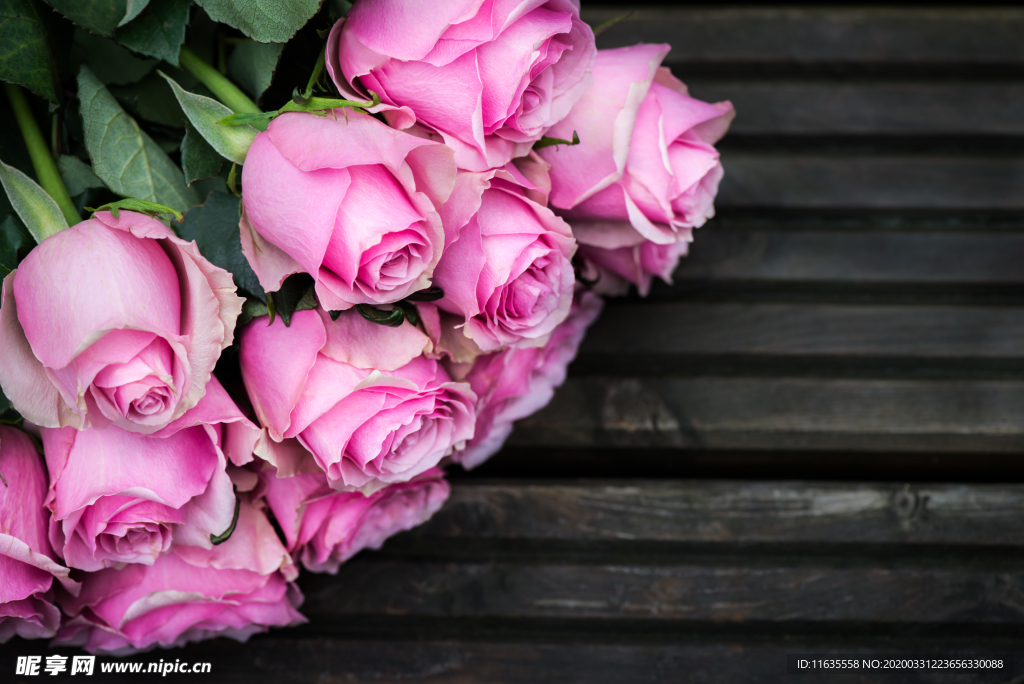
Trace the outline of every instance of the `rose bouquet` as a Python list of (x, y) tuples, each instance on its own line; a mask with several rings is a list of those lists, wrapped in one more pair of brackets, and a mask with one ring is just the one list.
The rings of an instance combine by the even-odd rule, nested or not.
[(477, 467), (500, 449), (515, 423), (548, 403), (602, 305), (601, 297), (669, 278), (697, 228), (709, 218), (722, 170), (715, 147), (734, 114), (729, 103), (701, 103), (661, 64), (669, 46), (652, 44), (599, 52), (574, 0), (421, 3), (408, 0), (359, 0), (355, 3), (290, 0), (271, 21), (251, 21), (241, 0), (169, 0), (131, 5), (123, 16), (72, 3), (11, 0), (15, 21), (0, 25), (3, 41), (23, 46), (25, 59), (0, 63), (16, 135), (0, 168), (5, 204), (0, 207), (0, 389), (0, 642), (16, 634), (118, 655), (221, 635), (236, 638), (302, 621), (299, 570), (331, 573), (355, 554), (428, 519), (448, 498), (445, 466)]

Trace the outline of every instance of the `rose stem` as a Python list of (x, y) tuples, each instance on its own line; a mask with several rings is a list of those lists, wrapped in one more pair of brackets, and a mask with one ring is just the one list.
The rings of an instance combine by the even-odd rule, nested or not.
[[(180, 56), (180, 64), (191, 73), (213, 92), (220, 101), (235, 113), (262, 113), (262, 110), (225, 76), (212, 66), (208, 64), (187, 47), (182, 46)], [(257, 122), (250, 125), (266, 131), (267, 122)]]
[(70, 197), (48, 146), (32, 113), (21, 87), (6, 82), (4, 86), (26, 145), (37, 177), (41, 186), (57, 203), (69, 225), (74, 225), (82, 221), (81, 217)]

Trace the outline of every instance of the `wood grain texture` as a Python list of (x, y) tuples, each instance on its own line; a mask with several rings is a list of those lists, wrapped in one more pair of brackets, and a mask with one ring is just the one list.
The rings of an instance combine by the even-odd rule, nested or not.
[(1020, 255), (1024, 253), (1024, 235), (1010, 233), (958, 232), (885, 232), (866, 229), (854, 231), (822, 230), (723, 230), (719, 225), (711, 224), (695, 233), (689, 256), (681, 261), (673, 279), (684, 293), (694, 281), (718, 284), (739, 281), (763, 286), (774, 283), (861, 284), (883, 284), (897, 286), (916, 284), (1024, 284), (1024, 269), (1020, 268)]
[(1024, 450), (1024, 425), (1019, 416), (1024, 401), (1024, 383), (1018, 381), (918, 380), (770, 377), (708, 377), (652, 378), (576, 377), (566, 382), (546, 409), (518, 423), (509, 443), (521, 447), (565, 447), (711, 449), (886, 451), (1018, 453)]
[(306, 615), (321, 623), (351, 621), (362, 615), (385, 615), (411, 617), (695, 621), (738, 623), (757, 621), (812, 623), (844, 622), (958, 624), (1024, 624), (1024, 559), (972, 568), (928, 558), (919, 563), (894, 561), (869, 563), (865, 558), (773, 558), (763, 552), (732, 556), (717, 555), (685, 561), (650, 564), (657, 561), (602, 564), (487, 562), (446, 563), (419, 561), (357, 559), (342, 567), (336, 577), (309, 576), (301, 582), (307, 597)]
[(1015, 81), (990, 83), (983, 82), (906, 80), (893, 82), (888, 81), (807, 79), (716, 80), (705, 78), (688, 78), (685, 69), (676, 74), (688, 84), (692, 96), (708, 101), (731, 100), (738, 114), (730, 128), (731, 135), (994, 135), (1024, 135), (1024, 84)]
[(919, 360), (1024, 359), (1024, 307), (1004, 306), (967, 306), (858, 305), (748, 303), (631, 302), (610, 304), (584, 341), (580, 353), (588, 355), (676, 355), (680, 357), (708, 355), (756, 355), (810, 359), (833, 357), (900, 357)]
[(722, 153), (722, 162), (726, 172), (717, 201), (718, 206), (739, 207), (864, 208), (1005, 209), (1024, 210), (1024, 158), (1013, 157), (920, 155), (910, 156), (861, 155), (836, 153), (746, 152), (733, 151)]
[(441, 540), (461, 540), (470, 546), (480, 540), (731, 544), (874, 544), (1024, 547), (1024, 485), (962, 485), (948, 484), (760, 482), (754, 481), (663, 480), (659, 481), (562, 483), (522, 482), (460, 482), (454, 487), (449, 502), (430, 522), (392, 541), (388, 548), (427, 548)]
[(934, 64), (1019, 64), (1024, 62), (1024, 49), (1018, 37), (1024, 32), (1024, 13), (1018, 8), (809, 7), (633, 8), (584, 9), (583, 18), (594, 26), (629, 12), (633, 14), (600, 36), (599, 47), (606, 48), (632, 45), (641, 42), (669, 42), (673, 47), (668, 63), (812, 63), (816, 62)]

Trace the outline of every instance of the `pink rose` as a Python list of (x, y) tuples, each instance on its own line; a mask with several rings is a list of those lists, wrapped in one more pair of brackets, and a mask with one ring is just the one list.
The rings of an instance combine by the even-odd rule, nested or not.
[(316, 572), (336, 573), (340, 565), (364, 548), (379, 549), (387, 538), (401, 531), (412, 529), (429, 519), (447, 500), (450, 488), (441, 469), (432, 468), (409, 481), (390, 485), (368, 496), (358, 492), (338, 492), (331, 489), (323, 473), (277, 477), (271, 472), (267, 476), (268, 488), (266, 499), (286, 538), (288, 548), (307, 569)]
[(393, 329), (367, 321), (354, 311), (344, 313), (335, 321), (320, 309), (294, 313), (289, 329), (279, 320), (268, 326), (266, 317), (255, 320), (240, 333), (240, 361), (242, 375), (256, 413), (274, 441), (294, 437), (311, 452), (333, 488), (341, 490), (362, 489), (366, 494), (390, 484), (407, 481), (429, 469), (473, 436), (475, 396), (467, 384), (454, 382), (437, 362), (421, 356), (431, 343), (420, 330), (407, 323)]
[(102, 430), (46, 429), (42, 431), (50, 482), (47, 504), (52, 513), (50, 541), (69, 566), (92, 572), (126, 563), (152, 564), (176, 543), (211, 548), (211, 535), (220, 535), (231, 526), (236, 500), (226, 469), (225, 450), (239, 463), (249, 461), (260, 430), (246, 420), (214, 378), (201, 402), (161, 435), (149, 436), (124, 431), (112, 426)]
[(490, 2), (462, 0), (440, 3), (425, 3), (408, 0), (362, 0), (332, 29), (327, 46), (327, 67), (341, 92), (363, 99), (371, 90), (382, 98), (380, 109), (393, 125), (404, 128), (416, 120), (438, 131), (453, 150), (458, 167), (481, 172), (507, 163), (511, 158), (524, 155), (548, 128), (564, 117), (592, 82), (589, 72), (596, 51), (591, 29), (580, 20), (578, 0)]
[(589, 291), (579, 291), (569, 317), (557, 327), (544, 348), (510, 349), (478, 357), (466, 373), (466, 364), (453, 366), (453, 375), (459, 375), (460, 370), (466, 374), (464, 378), (478, 395), (476, 434), (463, 451), (454, 455), (452, 460), (469, 469), (478, 466), (498, 451), (512, 431), (513, 422), (529, 416), (549, 404), (556, 388), (564, 382), (568, 366), (575, 357), (586, 330), (600, 314), (603, 304), (601, 298)]
[(655, 275), (671, 285), (672, 275), (679, 263), (681, 257), (688, 253), (689, 242), (683, 241), (667, 244), (645, 241), (639, 244), (612, 249), (580, 245), (579, 253), (588, 267), (583, 276), (596, 279), (593, 290), (602, 295), (623, 295), (627, 293), (631, 284), (636, 286), (643, 297), (649, 293)]
[(306, 622), (298, 610), (303, 597), (293, 582), (298, 572), (262, 509), (262, 503), (253, 503), (243, 494), (238, 523), (230, 539), (210, 549), (179, 547), (158, 558), (153, 565), (131, 564), (120, 569), (108, 568), (85, 575), (81, 592), (77, 597), (61, 594), (61, 606), (69, 617), (53, 643), (58, 646), (79, 646), (92, 653), (129, 654), (159, 646), (169, 648), (222, 635), (241, 641), (272, 626), (287, 626)]
[(196, 405), (204, 394), (220, 352), (232, 343), (234, 325), (244, 300), (236, 296), (231, 274), (209, 263), (193, 244), (179, 239), (161, 222), (141, 214), (122, 210), (117, 219), (106, 211), (46, 239), (4, 280), (0, 306), (0, 386), (23, 417), (43, 427), (101, 428), (111, 424), (126, 431), (155, 433)]
[(7, 484), (0, 483), (0, 644), (16, 635), (26, 638), (48, 638), (55, 633), (60, 623), (60, 612), (53, 603), (51, 586), (55, 577), (70, 591), (78, 591), (78, 585), (69, 578), (69, 569), (56, 562), (47, 535), (47, 512), (44, 506), (47, 484), (42, 460), (28, 436), (12, 428), (0, 426), (0, 472)]
[(449, 197), (456, 172), (451, 151), (439, 143), (398, 131), (365, 114), (337, 111), (322, 116), (293, 112), (278, 117), (253, 142), (243, 167), (244, 211), (241, 229), (242, 249), (266, 291), (277, 291), (287, 276), (302, 271), (315, 277), (318, 300), (329, 310), (344, 310), (361, 303), (378, 304), (394, 302), (430, 285), (430, 278), (445, 243), (437, 208)]
[(576, 248), (570, 227), (549, 209), (529, 198), (527, 194), (542, 193), (543, 189), (530, 182), (513, 164), (503, 168), (483, 173), (460, 173), (451, 197), (442, 209), (447, 247), (434, 275), (434, 284), (444, 289), (444, 297), (436, 303), (439, 308), (462, 317), (464, 323), (463, 334), (485, 353), (506, 346), (541, 346), (551, 332), (568, 315), (576, 276), (571, 261)]
[(666, 45), (639, 45), (632, 47), (599, 51), (594, 67), (595, 85), (585, 93), (567, 117), (548, 132), (549, 137), (567, 138), (577, 131), (582, 144), (544, 148), (539, 154), (551, 164), (551, 202), (570, 222), (579, 244), (608, 249), (631, 247), (649, 241), (664, 245), (690, 240), (692, 231), (713, 215), (713, 202), (723, 171), (713, 144), (723, 136), (735, 114), (730, 103), (707, 104), (689, 96), (685, 85), (673, 77), (668, 69), (659, 66), (670, 47)]

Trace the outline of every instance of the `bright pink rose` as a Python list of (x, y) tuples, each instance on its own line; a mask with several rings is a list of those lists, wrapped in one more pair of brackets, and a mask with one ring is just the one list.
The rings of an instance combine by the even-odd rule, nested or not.
[(585, 93), (567, 117), (548, 132), (549, 137), (570, 138), (575, 130), (580, 135), (581, 145), (544, 148), (539, 154), (551, 164), (551, 202), (570, 222), (579, 244), (609, 249), (631, 247), (649, 241), (662, 245), (691, 240), (692, 229), (700, 226), (714, 214), (713, 202), (723, 171), (713, 144), (723, 136), (735, 114), (730, 103), (707, 104), (689, 96), (685, 85), (673, 77), (667, 68), (658, 66), (669, 50), (669, 45), (639, 45), (632, 47), (599, 51), (594, 67), (595, 85)]
[(288, 275), (303, 271), (315, 277), (318, 300), (329, 310), (344, 310), (361, 303), (378, 304), (394, 302), (430, 285), (430, 278), (443, 249), (444, 235), (437, 209), (448, 197), (454, 185), (455, 169), (451, 150), (438, 143), (395, 130), (368, 115), (339, 111), (322, 115), (289, 112), (277, 118), (253, 142), (243, 167), (244, 217), (241, 223), (242, 249), (266, 291), (276, 291)]
[(274, 441), (294, 437), (313, 454), (334, 489), (371, 492), (390, 484), (407, 481), (429, 469), (473, 437), (475, 396), (467, 384), (454, 382), (437, 362), (421, 356), (430, 346), (429, 338), (409, 323), (393, 329), (366, 321), (355, 311), (343, 313), (335, 322), (320, 309), (294, 313), (290, 328), (278, 320), (268, 326), (266, 317), (255, 320), (240, 333), (240, 359), (242, 375), (256, 413)]
[(401, 531), (412, 529), (428, 520), (448, 499), (450, 488), (441, 469), (433, 468), (406, 482), (390, 485), (368, 496), (358, 492), (338, 492), (331, 489), (323, 473), (278, 477), (271, 470), (267, 475), (268, 488), (266, 499), (286, 538), (289, 551), (310, 571), (335, 574), (341, 564), (364, 548), (379, 549), (387, 538)]
[(69, 569), (56, 562), (47, 535), (47, 512), (44, 506), (47, 484), (42, 460), (28, 436), (12, 428), (0, 426), (0, 472), (7, 484), (0, 483), (0, 643), (4, 643), (16, 634), (24, 638), (48, 638), (55, 633), (60, 623), (60, 612), (52, 602), (51, 585), (55, 577), (70, 591), (78, 591), (78, 585), (69, 578)]
[(148, 436), (124, 431), (112, 426), (102, 430), (42, 429), (50, 482), (47, 504), (52, 514), (49, 540), (70, 567), (93, 571), (126, 563), (152, 564), (176, 543), (211, 548), (211, 535), (219, 535), (231, 526), (236, 497), (226, 471), (226, 451), (237, 465), (252, 460), (252, 450), (261, 433), (239, 411), (215, 378), (200, 403), (159, 435)]
[(362, 0), (332, 29), (327, 46), (327, 67), (340, 91), (363, 99), (371, 90), (382, 98), (380, 109), (392, 124), (402, 129), (417, 121), (438, 131), (454, 151), (458, 167), (481, 172), (507, 163), (511, 158), (524, 155), (548, 128), (564, 117), (592, 82), (589, 72), (596, 51), (591, 29), (580, 20), (578, 0), (487, 2), (480, 0), (453, 0), (441, 3), (426, 3), (421, 0)]
[(272, 626), (287, 626), (306, 622), (298, 610), (303, 596), (293, 583), (298, 572), (262, 509), (262, 503), (253, 503), (243, 494), (238, 523), (228, 541), (208, 549), (181, 546), (158, 558), (153, 565), (129, 564), (120, 569), (109, 568), (85, 575), (81, 592), (77, 598), (61, 594), (60, 604), (70, 618), (60, 630), (54, 644), (60, 646), (79, 646), (92, 653), (129, 654), (159, 646), (169, 648), (222, 635), (241, 641)]
[(46, 239), (4, 281), (0, 312), (0, 385), (17, 410), (31, 422), (46, 427), (100, 428), (112, 424), (130, 432), (154, 433), (196, 405), (204, 394), (220, 352), (232, 343), (235, 322), (244, 300), (236, 296), (231, 274), (207, 262), (194, 244), (178, 239), (163, 223), (142, 214), (122, 210), (117, 219), (106, 211)]
[(513, 422), (529, 416), (548, 404), (557, 388), (565, 381), (568, 364), (574, 359), (587, 329), (600, 314), (603, 303), (601, 298), (589, 291), (579, 291), (569, 317), (557, 327), (544, 348), (510, 349), (478, 357), (469, 368), (464, 364), (453, 364), (452, 375), (466, 374), (464, 378), (478, 395), (476, 434), (463, 451), (456, 453), (451, 459), (469, 469), (478, 466), (498, 451), (512, 431)]
[(655, 275), (671, 285), (672, 275), (679, 263), (681, 257), (687, 255), (689, 242), (681, 241), (669, 244), (660, 244), (645, 240), (641, 244), (611, 249), (581, 245), (579, 253), (587, 266), (584, 277), (595, 278), (594, 291), (604, 295), (623, 295), (627, 293), (631, 284), (636, 286), (642, 296), (647, 296)]
[(483, 173), (460, 172), (452, 196), (442, 209), (447, 247), (434, 275), (434, 284), (444, 289), (444, 297), (436, 303), (439, 308), (462, 317), (464, 323), (463, 334), (485, 353), (507, 346), (541, 346), (551, 332), (568, 315), (576, 276), (571, 261), (576, 248), (570, 227), (549, 209), (529, 198), (528, 194), (544, 192), (510, 164), (503, 168)]

